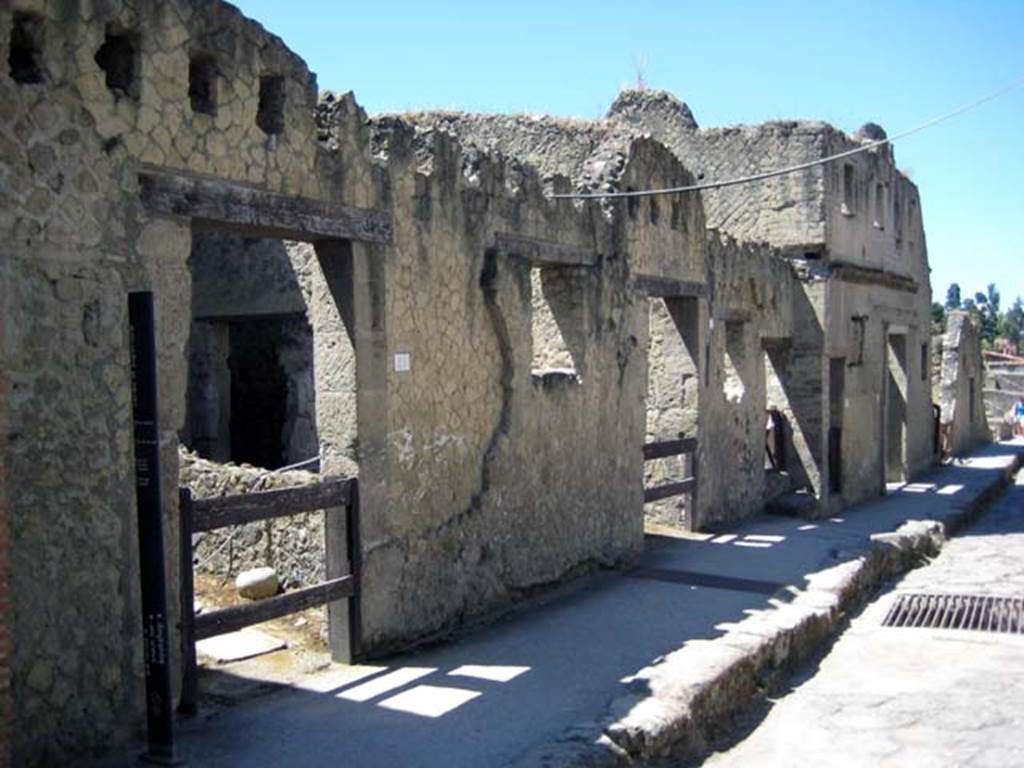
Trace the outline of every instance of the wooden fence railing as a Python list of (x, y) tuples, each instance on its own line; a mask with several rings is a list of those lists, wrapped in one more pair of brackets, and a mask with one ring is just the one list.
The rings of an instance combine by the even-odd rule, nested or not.
[[(320, 484), (255, 493), (193, 500), (190, 488), (179, 488), (180, 512), (182, 688), (179, 710), (186, 714), (195, 713), (197, 694), (197, 668), (195, 642), (317, 606), (348, 598), (348, 638), (331, 638), (332, 653), (337, 660), (350, 661), (357, 651), (360, 625), (358, 587), (360, 567), (358, 488), (356, 478), (328, 478)], [(197, 616), (194, 609), (193, 534), (233, 526), (324, 509), (328, 580), (320, 583), (286, 592), (273, 597), (203, 613)], [(344, 559), (331, 542), (342, 538), (339, 528), (344, 525)], [(346, 559), (350, 572), (340, 573)]]
[(696, 484), (696, 464), (692, 455), (696, 453), (698, 439), (692, 437), (648, 443), (643, 446), (644, 461), (649, 461), (679, 455), (691, 454), (690, 467), (691, 476), (678, 481), (648, 488), (644, 492), (644, 502), (647, 503), (694, 491)]

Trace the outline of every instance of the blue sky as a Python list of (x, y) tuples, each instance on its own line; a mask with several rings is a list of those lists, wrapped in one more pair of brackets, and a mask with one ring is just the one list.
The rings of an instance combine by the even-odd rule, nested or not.
[[(320, 88), (353, 92), (369, 113), (427, 108), (540, 113), (591, 118), (602, 116), (621, 86), (635, 82), (639, 64), (648, 87), (671, 90), (689, 104), (701, 126), (724, 125), (787, 118), (820, 118), (850, 132), (871, 119), (894, 135), (1024, 76), (1024, 0), (957, 2), (749, 2), (706, 0), (700, 3), (641, 0), (626, 2), (408, 2), (355, 3), (306, 0), (243, 0), (237, 5), (287, 42), (317, 72)], [(895, 145), (896, 160), (920, 187), (935, 297), (941, 301), (950, 282), (958, 281), (967, 296), (995, 281), (1006, 303), (1024, 292), (1024, 247), (1016, 227), (1024, 225), (1023, 86), (993, 102)]]

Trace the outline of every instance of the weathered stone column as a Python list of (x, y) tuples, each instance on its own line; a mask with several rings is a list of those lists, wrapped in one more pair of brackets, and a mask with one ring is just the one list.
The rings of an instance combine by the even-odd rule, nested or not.
[[(314, 336), (314, 363), (318, 424), (323, 474), (346, 474), (354, 458), (358, 465), (361, 517), (372, 532), (373, 509), (381, 509), (386, 502), (387, 356), (384, 329), (384, 254), (380, 248), (344, 240), (317, 243), (318, 271), (314, 269), (310, 315)], [(347, 573), (351, 568), (346, 552), (347, 533), (343, 516), (334, 510), (325, 521), (328, 578)], [(330, 643), (334, 657), (343, 658), (354, 651), (348, 644), (350, 633), (349, 607), (342, 602), (328, 606)], [(362, 579), (359, 602), (373, 602), (374, 579)]]

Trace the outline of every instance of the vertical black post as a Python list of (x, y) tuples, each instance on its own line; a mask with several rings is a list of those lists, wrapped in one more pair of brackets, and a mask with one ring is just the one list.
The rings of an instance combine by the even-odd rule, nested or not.
[(193, 523), (192, 495), (189, 488), (183, 487), (179, 489), (180, 529), (180, 568), (181, 578), (180, 601), (180, 620), (182, 684), (178, 710), (181, 714), (189, 716), (195, 714), (197, 707), (197, 671), (195, 641), (194, 589), (193, 572), (193, 549), (192, 545)]
[(160, 487), (159, 428), (157, 398), (157, 375), (153, 299), (152, 291), (129, 293), (129, 309), (136, 490), (140, 555), (144, 654), (147, 715), (148, 751), (142, 758), (160, 764), (174, 764), (175, 758), (168, 635), (164, 552)]

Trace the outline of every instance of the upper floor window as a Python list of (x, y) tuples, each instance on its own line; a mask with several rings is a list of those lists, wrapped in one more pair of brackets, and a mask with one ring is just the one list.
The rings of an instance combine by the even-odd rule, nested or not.
[(194, 112), (216, 116), (218, 101), (218, 75), (216, 62), (212, 56), (197, 54), (190, 59), (189, 66), (189, 95), (191, 107)]
[(854, 202), (855, 196), (855, 185), (854, 166), (849, 163), (845, 163), (843, 167), (843, 195), (841, 208), (841, 212), (845, 215), (853, 215), (855, 211), (855, 206)]
[(264, 133), (271, 135), (282, 134), (284, 127), (285, 83), (283, 77), (279, 75), (266, 75), (260, 77), (259, 84), (257, 123)]
[(878, 229), (885, 229), (885, 186), (881, 183), (876, 183), (875, 188), (875, 198), (873, 226)]
[(15, 82), (23, 84), (37, 84), (43, 82), (42, 51), (42, 18), (33, 14), (14, 13), (10, 34), (8, 63), (10, 76)]
[(900, 198), (899, 187), (894, 188), (893, 199), (893, 227), (895, 234), (896, 246), (902, 245), (903, 224), (902, 219), (902, 211)]
[(137, 38), (133, 34), (117, 31), (108, 26), (104, 42), (95, 55), (95, 61), (104, 72), (106, 86), (117, 96), (125, 96), (135, 99), (139, 99), (138, 69), (138, 52), (139, 48)]

